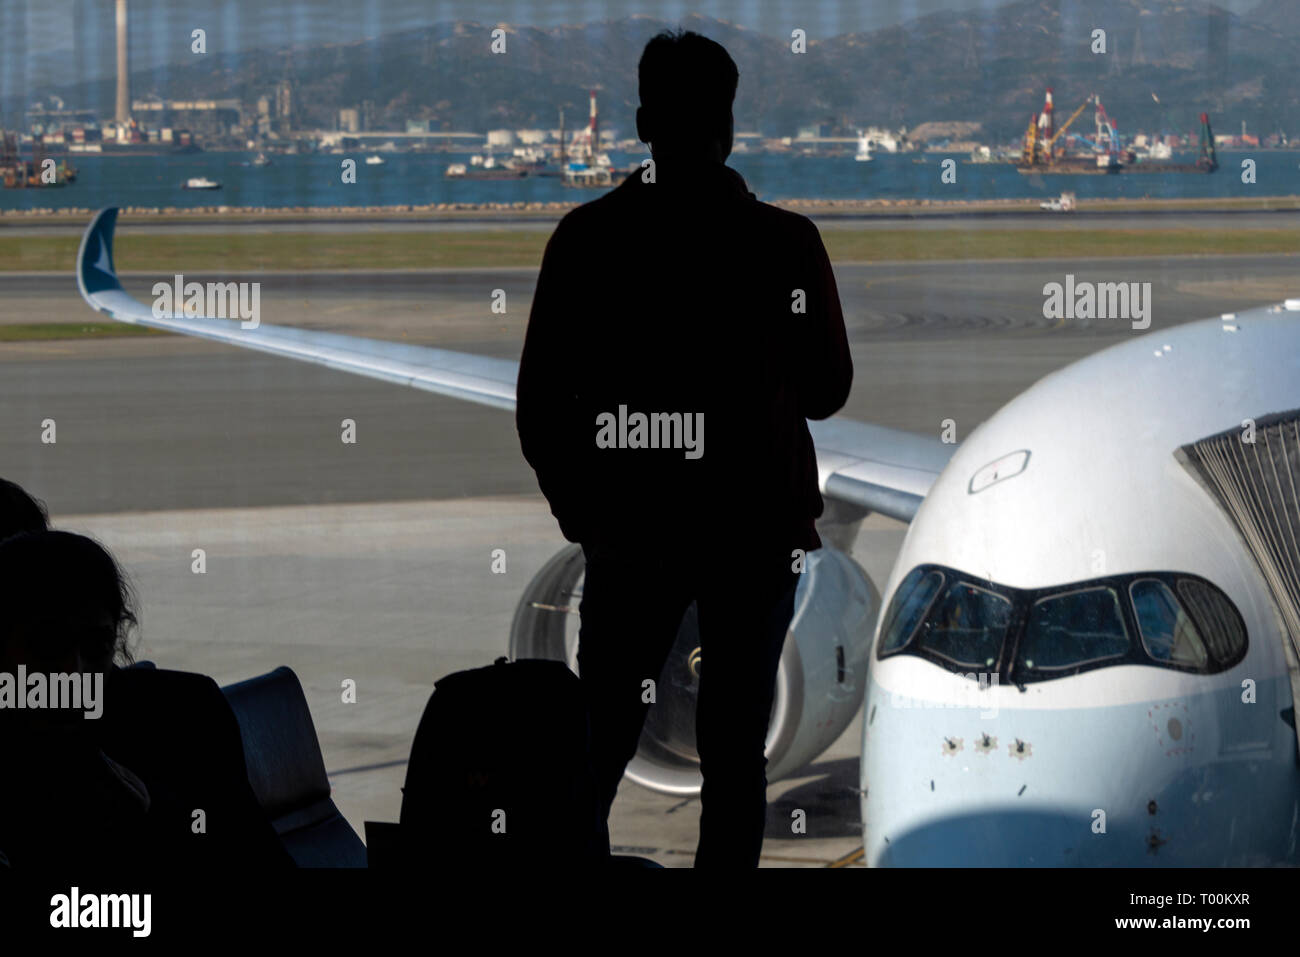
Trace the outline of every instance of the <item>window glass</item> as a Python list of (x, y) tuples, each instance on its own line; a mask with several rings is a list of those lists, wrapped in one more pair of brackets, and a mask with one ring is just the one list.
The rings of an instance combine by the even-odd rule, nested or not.
[(1101, 659), (1125, 655), (1131, 646), (1124, 622), (1118, 595), (1111, 587), (1097, 587), (1046, 597), (1036, 602), (1030, 610), (1024, 637), (1018, 655), (1018, 664), (1032, 670), (1049, 670), (1062, 669)]
[(883, 654), (897, 650), (906, 644), (944, 580), (943, 575), (935, 570), (927, 571), (919, 567), (910, 571), (897, 589), (888, 609), (885, 626), (882, 630), (880, 653)]
[(1169, 587), (1157, 579), (1143, 579), (1133, 583), (1129, 588), (1144, 646), (1151, 657), (1159, 661), (1205, 669), (1207, 664), (1207, 656), (1204, 644), (1192, 620)]
[(1012, 603), (998, 594), (965, 582), (954, 582), (938, 601), (925, 623), (920, 641), (921, 647), (959, 666), (977, 668), (990, 668), (996, 663), (1012, 616)]
[[(1243, 620), (1226, 594), (1210, 583), (1169, 571), (1155, 571), (1036, 589), (1018, 589), (994, 584), (939, 565), (918, 565), (904, 577), (885, 610), (877, 654), (918, 654), (952, 670), (971, 671), (1008, 668), (1008, 681), (1018, 684), (1057, 679), (1089, 668), (1139, 662), (1212, 674), (1240, 662), (1248, 644)], [(1014, 647), (1015, 662), (1007, 661)]]
[(1190, 579), (1179, 579), (1178, 591), (1200, 628), (1208, 654), (1217, 663), (1236, 662), (1244, 653), (1246, 642), (1244, 627), (1229, 600), (1220, 590), (1204, 582)]

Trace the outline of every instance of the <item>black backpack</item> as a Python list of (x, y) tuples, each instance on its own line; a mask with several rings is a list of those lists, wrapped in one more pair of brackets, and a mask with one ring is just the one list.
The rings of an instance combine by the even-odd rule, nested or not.
[(529, 867), (586, 867), (609, 862), (608, 840), (601, 822), (590, 762), (588, 717), (580, 679), (562, 662), (534, 658), (512, 662), (503, 657), (491, 666), (455, 673), (437, 681), (414, 738), (399, 817), (403, 859), (424, 865), (468, 867), (518, 865)]

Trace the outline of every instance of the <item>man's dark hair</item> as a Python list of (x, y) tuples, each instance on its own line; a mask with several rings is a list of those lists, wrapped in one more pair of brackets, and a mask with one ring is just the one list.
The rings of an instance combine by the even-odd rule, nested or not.
[(0, 478), (0, 540), (24, 532), (39, 532), (48, 529), (48, 514), (44, 505), (25, 491), (22, 487), (13, 482)]
[(645, 47), (638, 67), (639, 93), (642, 107), (654, 114), (656, 133), (671, 139), (695, 139), (725, 123), (736, 93), (739, 75), (735, 62), (719, 43), (691, 31), (664, 31), (652, 38)]

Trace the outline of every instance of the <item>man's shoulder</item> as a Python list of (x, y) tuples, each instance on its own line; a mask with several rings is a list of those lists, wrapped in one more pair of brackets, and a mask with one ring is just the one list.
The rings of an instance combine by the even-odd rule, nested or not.
[(588, 201), (570, 210), (562, 217), (557, 225), (557, 231), (574, 232), (597, 225), (612, 216), (621, 216), (634, 198), (633, 194), (634, 186), (632, 176), (616, 187), (596, 198)]
[(764, 202), (753, 200), (754, 214), (762, 227), (777, 233), (781, 233), (804, 240), (819, 239), (819, 233), (813, 221), (805, 215)]
[[(569, 239), (581, 240), (594, 235), (608, 238), (617, 234), (620, 229), (630, 228), (640, 223), (642, 215), (653, 214), (659, 207), (651, 201), (654, 184), (645, 184), (638, 172), (633, 172), (621, 184), (599, 197), (568, 211), (558, 222), (553, 238), (561, 243)], [(734, 219), (736, 226), (751, 234), (756, 233), (765, 244), (777, 246), (794, 243), (802, 246), (820, 245), (820, 234), (813, 221), (806, 216), (759, 200), (746, 189), (727, 209), (727, 216)]]

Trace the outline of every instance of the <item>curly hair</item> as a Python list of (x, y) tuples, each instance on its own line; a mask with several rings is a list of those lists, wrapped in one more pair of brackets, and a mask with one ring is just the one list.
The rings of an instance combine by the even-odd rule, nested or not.
[(39, 634), (42, 642), (55, 654), (77, 650), (85, 661), (129, 664), (134, 660), (130, 645), (131, 632), (137, 624), (137, 599), (128, 578), (110, 552), (92, 538), (64, 531), (23, 532), (0, 542), (0, 592), (7, 610), (0, 622), (0, 643), (15, 629)]
[(0, 540), (24, 532), (38, 532), (48, 529), (48, 513), (43, 503), (26, 492), (22, 487), (11, 481), (0, 478)]

